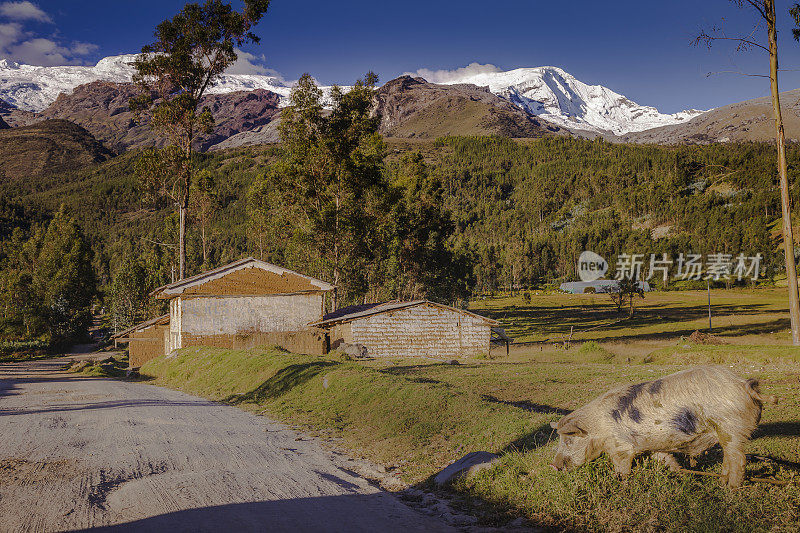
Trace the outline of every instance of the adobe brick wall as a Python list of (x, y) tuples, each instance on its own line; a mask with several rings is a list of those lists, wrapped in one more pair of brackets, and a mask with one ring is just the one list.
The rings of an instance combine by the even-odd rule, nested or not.
[(312, 355), (325, 355), (325, 331), (315, 328), (300, 331), (286, 332), (259, 332), (243, 333), (232, 335), (201, 335), (183, 334), (182, 339), (183, 347), (196, 346), (208, 346), (231, 349), (249, 349), (261, 346), (267, 347), (278, 346), (292, 353)]
[[(233, 341), (224, 340), (239, 335), (252, 335), (258, 333), (282, 333), (297, 332), (306, 329), (308, 323), (319, 321), (322, 317), (323, 294), (319, 292), (310, 294), (255, 296), (185, 297), (174, 298), (170, 303), (170, 350), (193, 345), (208, 345), (224, 347), (233, 347)], [(288, 344), (296, 347), (307, 346), (304, 341), (299, 344), (284, 340)]]
[(354, 343), (351, 326), (351, 323), (343, 323), (335, 326), (330, 329), (330, 349), (335, 350), (343, 343), (353, 344)]
[(131, 333), (128, 347), (129, 351), (129, 367), (136, 368), (142, 366), (145, 362), (165, 354), (165, 342), (170, 330), (167, 325), (156, 325), (142, 331)]
[(353, 343), (359, 343), (367, 347), (367, 355), (377, 357), (414, 357), (453, 358), (489, 353), (490, 326), (480, 319), (428, 304), (410, 308), (376, 314), (350, 322)]

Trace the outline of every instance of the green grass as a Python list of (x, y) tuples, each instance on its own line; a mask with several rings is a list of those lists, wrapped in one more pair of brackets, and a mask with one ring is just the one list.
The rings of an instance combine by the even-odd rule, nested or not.
[(71, 364), (67, 369), (67, 371), (84, 375), (84, 376), (97, 377), (120, 378), (126, 376), (126, 372), (128, 365), (127, 358), (117, 359), (113, 357), (109, 360), (102, 362), (80, 361)]
[(34, 340), (32, 341), (8, 341), (0, 342), (0, 363), (25, 361), (41, 359), (53, 356), (50, 344), (40, 340)]
[[(363, 362), (288, 354), (271, 349), (240, 351), (187, 347), (170, 358), (159, 358), (144, 365), (141, 373), (155, 377), (155, 384), (169, 386), (273, 416), (317, 432), (340, 437), (345, 446), (396, 471), (409, 483), (423, 483), (440, 468), (471, 451), (486, 450), (502, 454), (500, 465), (456, 484), (452, 490), (489, 525), (502, 525), (520, 513), (540, 525), (561, 529), (601, 531), (800, 531), (800, 493), (797, 476), (800, 466), (800, 369), (795, 349), (771, 346), (741, 350), (742, 346), (693, 346), (691, 363), (724, 361), (742, 375), (761, 378), (763, 392), (779, 396), (780, 404), (766, 407), (760, 428), (749, 443), (746, 452), (784, 461), (748, 464), (748, 474), (794, 480), (788, 488), (749, 483), (736, 490), (723, 489), (715, 478), (673, 475), (648, 458), (637, 459), (631, 478), (618, 481), (605, 458), (569, 473), (555, 472), (547, 466), (556, 449), (549, 423), (616, 385), (652, 379), (686, 367), (672, 360), (683, 345), (660, 350), (648, 363), (619, 364), (620, 355), (593, 341), (567, 349), (534, 353), (543, 360), (519, 356), (503, 360), (468, 361), (456, 366), (417, 360), (378, 360)], [(720, 455), (712, 449), (700, 466), (711, 471), (720, 471)], [(751, 359), (734, 363), (744, 351)]]

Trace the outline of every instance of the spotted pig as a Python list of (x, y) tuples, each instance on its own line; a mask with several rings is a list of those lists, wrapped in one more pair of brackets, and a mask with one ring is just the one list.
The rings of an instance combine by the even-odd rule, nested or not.
[(616, 474), (629, 475), (634, 455), (649, 452), (673, 469), (679, 468), (673, 453), (687, 454), (692, 460), (718, 442), (724, 451), (722, 478), (730, 486), (739, 486), (743, 480), (745, 465), (743, 446), (759, 422), (764, 401), (776, 402), (774, 397), (761, 397), (756, 379), (744, 380), (723, 366), (704, 366), (682, 371), (655, 380), (614, 389), (550, 425), (559, 433), (559, 444), (552, 466), (558, 470), (575, 468), (605, 453), (611, 458)]

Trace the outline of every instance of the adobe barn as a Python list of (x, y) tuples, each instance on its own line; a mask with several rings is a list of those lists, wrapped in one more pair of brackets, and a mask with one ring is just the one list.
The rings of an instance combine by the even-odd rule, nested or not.
[[(247, 258), (156, 289), (150, 296), (170, 300), (168, 322), (161, 317), (157, 331), (145, 323), (130, 328), (125, 340), (129, 340), (130, 366), (139, 366), (148, 360), (180, 348), (190, 346), (209, 346), (238, 349), (264, 345), (279, 345), (290, 351), (322, 356), (326, 350), (326, 335), (322, 329), (309, 328), (308, 324), (322, 320), (326, 293), (334, 289), (333, 285), (254, 258)], [(160, 345), (151, 339), (161, 333), (163, 341)]]
[(129, 367), (138, 368), (145, 362), (164, 354), (168, 348), (169, 336), (169, 313), (155, 318), (135, 325), (118, 333), (110, 338), (115, 341), (115, 348), (118, 342), (129, 342)]
[(407, 357), (454, 358), (489, 354), (492, 328), (500, 325), (497, 321), (457, 308), (425, 300), (403, 302), (390, 302), (349, 306), (326, 315), (323, 320), (310, 325), (329, 330), (330, 349), (334, 350), (343, 344), (359, 344), (365, 346), (368, 357)]

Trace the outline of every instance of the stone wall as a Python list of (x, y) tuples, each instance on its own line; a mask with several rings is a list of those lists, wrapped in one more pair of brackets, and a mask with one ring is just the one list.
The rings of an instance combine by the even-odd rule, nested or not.
[(490, 327), (485, 321), (478, 318), (428, 304), (381, 313), (351, 321), (352, 342), (362, 344), (367, 347), (367, 355), (377, 357), (428, 357), (445, 359), (489, 353)]

